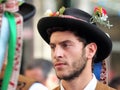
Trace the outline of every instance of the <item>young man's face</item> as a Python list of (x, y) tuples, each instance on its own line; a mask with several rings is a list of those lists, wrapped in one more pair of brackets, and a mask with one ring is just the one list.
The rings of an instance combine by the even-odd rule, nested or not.
[(83, 42), (81, 42), (72, 32), (66, 31), (62, 32), (60, 31), (56, 31), (58, 32), (53, 32), (50, 38), (51, 55), (52, 57), (54, 67), (57, 75), (59, 79), (71, 80), (72, 79), (80, 75), (80, 74), (86, 65), (87, 60), (86, 57), (86, 50), (83, 44)]

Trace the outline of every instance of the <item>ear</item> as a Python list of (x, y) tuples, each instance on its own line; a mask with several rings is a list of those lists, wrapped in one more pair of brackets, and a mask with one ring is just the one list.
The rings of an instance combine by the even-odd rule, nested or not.
[(86, 48), (86, 56), (88, 59), (92, 59), (94, 56), (97, 50), (97, 46), (96, 43), (91, 43), (87, 45)]

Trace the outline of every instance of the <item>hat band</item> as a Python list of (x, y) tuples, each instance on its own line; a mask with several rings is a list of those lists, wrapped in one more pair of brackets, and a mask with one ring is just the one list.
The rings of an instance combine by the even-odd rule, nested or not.
[(78, 18), (68, 15), (60, 15), (60, 17), (67, 18), (75, 19), (81, 21), (88, 23), (88, 22), (82, 19)]

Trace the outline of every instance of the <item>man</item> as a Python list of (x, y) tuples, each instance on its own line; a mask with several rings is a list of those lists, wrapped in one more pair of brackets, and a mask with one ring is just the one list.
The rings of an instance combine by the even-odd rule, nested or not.
[(49, 61), (45, 59), (39, 58), (40, 59), (36, 59), (31, 62), (27, 65), (26, 66), (24, 73), (24, 75), (30, 78), (34, 79), (39, 82), (46, 86), (47, 86), (47, 82), (48, 76), (52, 68), (52, 63)]
[(61, 85), (54, 89), (55, 90), (114, 90), (113, 88), (107, 87), (109, 86), (103, 84), (98, 81), (97, 80), (95, 76), (92, 72), (92, 65), (95, 63), (100, 62), (106, 58), (110, 53), (112, 48), (112, 43), (109, 37), (101, 30), (94, 24), (90, 22), (92, 17), (92, 16), (85, 12), (81, 10), (73, 8), (66, 8), (66, 9), (52, 14), (52, 12), (49, 17), (45, 17), (41, 19), (40, 20), (38, 23), (38, 30), (43, 39), (50, 45), (51, 49), (52, 62), (56, 72), (57, 77), (61, 80), (60, 84)]

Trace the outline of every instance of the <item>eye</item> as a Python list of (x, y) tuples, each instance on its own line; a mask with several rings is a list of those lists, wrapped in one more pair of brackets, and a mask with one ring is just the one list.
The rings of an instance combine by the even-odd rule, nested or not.
[(50, 48), (53, 49), (55, 48), (55, 45), (51, 44), (50, 43)]
[(63, 48), (67, 48), (71, 46), (71, 44), (65, 43), (63, 43), (62, 46)]

